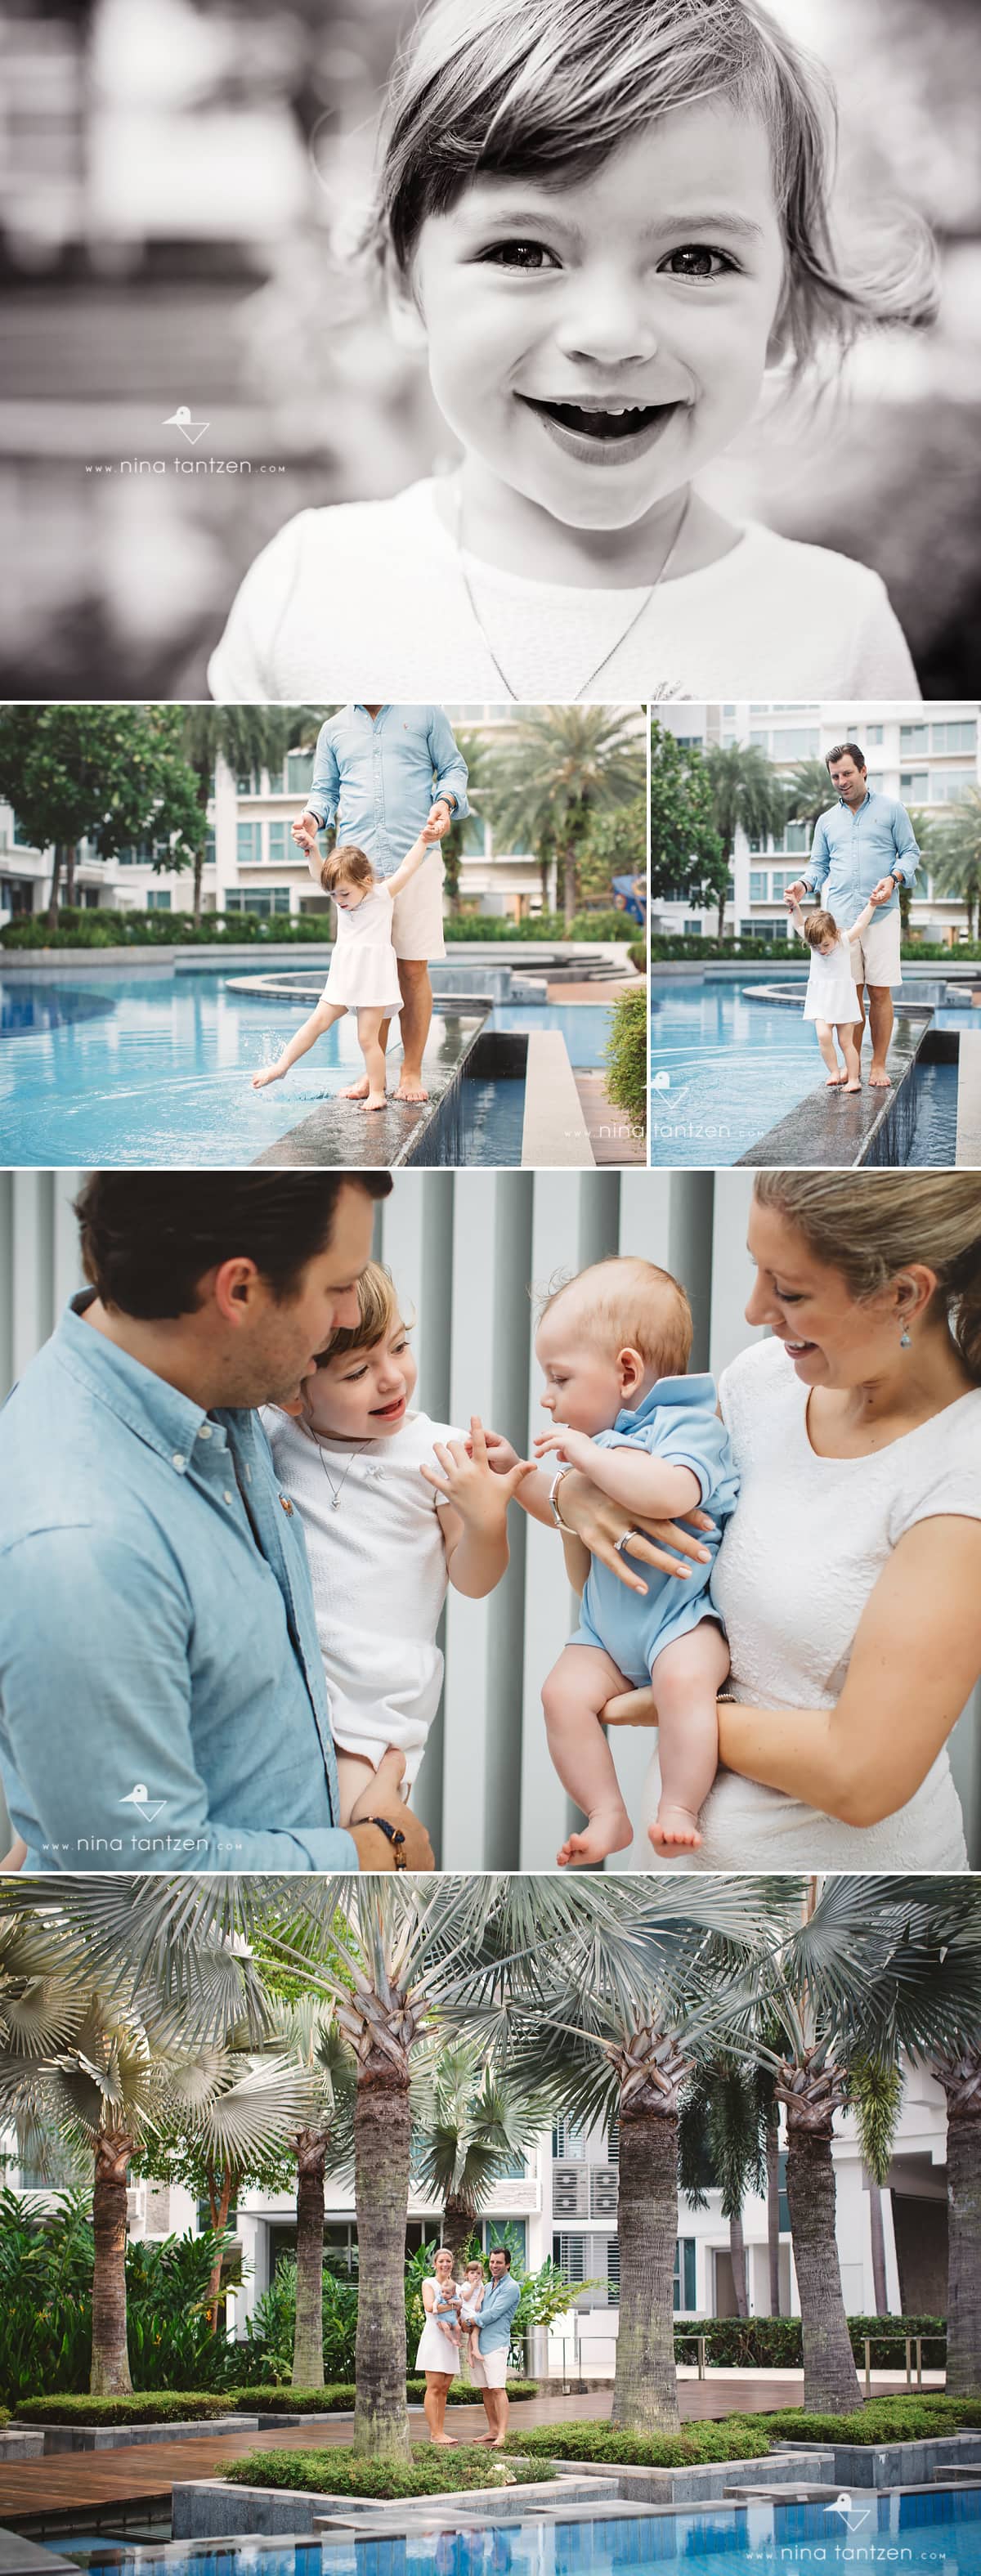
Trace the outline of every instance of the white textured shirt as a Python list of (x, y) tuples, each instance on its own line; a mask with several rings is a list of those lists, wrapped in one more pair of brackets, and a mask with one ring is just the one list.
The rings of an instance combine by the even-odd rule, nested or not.
[(385, 501), (349, 503), (304, 511), (286, 523), (253, 563), (240, 588), (207, 675), (216, 701), (245, 703), (347, 700), (358, 690), (367, 704), (406, 700), (494, 701), (501, 697), (502, 672), (514, 698), (527, 702), (692, 697), (890, 697), (909, 701), (920, 694), (906, 643), (879, 575), (853, 559), (749, 525), (722, 559), (656, 587), (644, 607), (645, 589), (578, 587), (527, 579), (467, 554), (462, 558), (480, 618), (469, 600), (458, 549), (435, 508), (435, 482), (426, 479)]

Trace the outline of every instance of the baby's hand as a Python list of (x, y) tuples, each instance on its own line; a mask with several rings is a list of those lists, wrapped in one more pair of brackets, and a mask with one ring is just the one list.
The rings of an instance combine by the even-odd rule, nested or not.
[(569, 1464), (589, 1474), (593, 1459), (593, 1443), (586, 1435), (562, 1425), (535, 1437), (534, 1446), (538, 1456), (541, 1460), (551, 1453), (557, 1455)]
[(278, 1062), (262, 1070), (253, 1076), (252, 1087), (259, 1088), (282, 1078), (286, 1069)]
[(420, 1473), (442, 1501), (449, 1502), (467, 1525), (482, 1531), (503, 1528), (508, 1505), (523, 1480), (533, 1471), (533, 1461), (517, 1461), (506, 1473), (494, 1473), (488, 1458), (485, 1433), (479, 1417), (472, 1417), (468, 1442), (434, 1443), (437, 1469), (421, 1466)]
[[(519, 1463), (517, 1451), (507, 1439), (489, 1429), (484, 1429), (484, 1440), (488, 1466), (493, 1473), (500, 1475), (506, 1474)], [(472, 1435), (466, 1443), (468, 1454), (472, 1455)]]

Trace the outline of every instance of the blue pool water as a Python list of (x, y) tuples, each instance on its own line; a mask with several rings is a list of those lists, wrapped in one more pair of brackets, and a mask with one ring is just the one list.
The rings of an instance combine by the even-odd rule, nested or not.
[[(656, 1165), (733, 1164), (825, 1079), (812, 1025), (787, 1006), (746, 999), (738, 984), (709, 977), (692, 980), (653, 980), (651, 992), (651, 1162)], [(956, 1066), (923, 1068), (916, 1134), (910, 1161), (936, 1164), (954, 1160), (947, 1148), (952, 1118), (956, 1128)], [(933, 1012), (934, 1027), (964, 1027), (964, 1013), (942, 1007)], [(799, 980), (802, 1002), (806, 981), (779, 970), (783, 988)]]
[(616, 2576), (616, 2571), (672, 2561), (690, 2576), (712, 2576), (722, 2556), (733, 2576), (774, 2576), (784, 2567), (798, 2576), (849, 2576), (856, 2566), (892, 2565), (910, 2576), (981, 2576), (981, 2494), (977, 2491), (886, 2494), (866, 2489), (854, 2491), (851, 2529), (825, 2505), (718, 2507), (705, 2512), (569, 2521), (555, 2525), (534, 2516), (388, 2540), (374, 2537), (337, 2546), (232, 2539), (217, 2549), (193, 2542), (161, 2551), (88, 2541), (52, 2543), (95, 2576), (166, 2576), (172, 2567), (196, 2576), (466, 2576)]
[[(230, 990), (226, 971), (177, 975), (133, 974), (0, 978), (0, 1163), (8, 1165), (247, 1165), (266, 1147), (363, 1071), (351, 1018), (339, 1022), (283, 1081), (256, 1094), (251, 1087), (252, 1072), (273, 1059), (310, 1007)], [(468, 1108), (474, 1149), (466, 1159), (490, 1163), (520, 1161), (523, 1085), (478, 1084)], [(490, 1028), (562, 1027), (576, 1064), (600, 1063), (609, 1025), (609, 1006), (542, 1006), (494, 1010)], [(430, 1056), (437, 1052), (447, 1024), (436, 1010)]]

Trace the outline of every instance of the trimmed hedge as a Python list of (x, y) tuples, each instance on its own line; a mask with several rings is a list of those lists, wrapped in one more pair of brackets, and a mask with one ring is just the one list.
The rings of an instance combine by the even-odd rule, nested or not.
[(249, 2411), (256, 2411), (251, 2392), (208, 2393), (170, 2392), (146, 2392), (111, 2398), (97, 2398), (85, 2393), (59, 2396), (44, 2395), (21, 2400), (16, 2407), (16, 2420), (30, 2423), (106, 2425), (212, 2419), (233, 2412), (246, 2411), (246, 2394), (252, 2401)]
[(648, 1092), (648, 1044), (647, 989), (645, 983), (618, 996), (613, 1006), (611, 1033), (605, 1050), (607, 1093), (612, 1104), (623, 1112), (636, 1135), (644, 1135)]
[[(747, 2319), (729, 2318), (693, 2320), (689, 2329), (676, 2328), (675, 2359), (690, 2363), (694, 2360), (693, 2337), (704, 2335), (707, 2363), (722, 2367), (802, 2368), (803, 2364), (801, 2322), (799, 2318), (754, 2316)], [(946, 2321), (935, 2316), (915, 2314), (903, 2316), (856, 2315), (847, 2320), (855, 2360), (864, 2360), (864, 2338), (870, 2338), (873, 2367), (902, 2367), (904, 2337), (920, 2335), (927, 2345), (927, 2366), (941, 2368), (946, 2359)]]
[(552, 2474), (547, 2464), (491, 2458), (487, 2450), (463, 2445), (448, 2452), (428, 2444), (413, 2446), (411, 2463), (368, 2459), (346, 2444), (298, 2453), (285, 2450), (250, 2454), (226, 2467), (221, 2473), (228, 2483), (387, 2499), (398, 2499), (501, 2484), (523, 2484)]
[[(806, 962), (799, 942), (730, 937), (723, 939), (695, 934), (672, 934), (651, 932), (649, 945), (651, 960), (678, 958), (748, 960), (754, 959), (777, 959), (799, 966)], [(904, 961), (928, 960), (946, 962), (981, 959), (981, 944), (960, 942), (953, 948), (941, 943), (903, 941), (900, 954)]]
[(767, 2423), (772, 2442), (781, 2439), (810, 2442), (854, 2442), (862, 2445), (933, 2438), (940, 2434), (981, 2428), (981, 2398), (949, 2398), (940, 2392), (877, 2398), (866, 2402), (855, 2415), (822, 2414), (793, 2408), (758, 2420)]
[(772, 2446), (767, 2419), (732, 2418), (717, 2422), (710, 2421), (687, 2423), (677, 2435), (656, 2435), (625, 2430), (603, 2421), (568, 2422), (507, 2435), (506, 2448), (522, 2451), (531, 2457), (654, 2467), (678, 2467), (764, 2456)]
[[(19, 915), (0, 931), (0, 946), (17, 950), (41, 950), (71, 947), (226, 945), (236, 942), (283, 944), (332, 941), (332, 913), (261, 916), (255, 913), (206, 913), (195, 926), (192, 913), (60, 907), (57, 928), (50, 929), (47, 914)], [(577, 913), (567, 929), (562, 914), (542, 914), (517, 924), (496, 915), (446, 915), (443, 930), (447, 942), (482, 943), (542, 941), (553, 945), (565, 939), (589, 942), (624, 942), (631, 924), (625, 915), (617, 912)], [(638, 951), (638, 963), (646, 962), (642, 946)]]

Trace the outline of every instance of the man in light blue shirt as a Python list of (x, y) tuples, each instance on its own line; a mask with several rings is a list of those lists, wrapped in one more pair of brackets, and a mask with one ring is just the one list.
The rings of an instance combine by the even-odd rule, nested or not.
[(509, 2402), (506, 2390), (506, 2375), (514, 2315), (520, 2302), (520, 2286), (511, 2276), (509, 2250), (494, 2246), (489, 2255), (490, 2284), (479, 2312), (478, 2353), (472, 2372), (474, 2384), (480, 2387), (489, 2430), (483, 2439), (488, 2446), (502, 2449), (507, 2429)]
[(52, 1337), (27, 1367), (0, 1417), (0, 1775), (28, 1868), (47, 1870), (325, 1871), (431, 1865), (427, 1838), (399, 1800), (375, 1794), (369, 1822), (341, 1830), (329, 1710), (303, 1535), (254, 1407), (294, 1401), (332, 1329), (357, 1321), (356, 1281), (371, 1252), (372, 1203), (391, 1187), (387, 1175), (176, 1171), (96, 1173), (77, 1202), (88, 1291), (72, 1301)]
[(809, 896), (831, 912), (840, 930), (848, 930), (873, 895), (880, 908), (852, 952), (861, 1016), (857, 1031), (859, 1053), (864, 1032), (863, 986), (867, 987), (873, 1058), (869, 1082), (876, 1088), (890, 1088), (886, 1059), (894, 1023), (891, 987), (902, 981), (899, 886), (913, 886), (920, 855), (908, 814), (901, 803), (869, 789), (864, 754), (855, 742), (837, 745), (826, 757), (830, 780), (839, 800), (817, 820), (807, 876), (788, 891), (799, 904)]
[[(430, 705), (359, 705), (348, 705), (324, 724), (318, 737), (311, 790), (293, 836), (306, 853), (312, 877), (321, 884), (317, 833), (336, 818), (338, 844), (351, 843), (366, 851), (380, 876), (392, 876), (428, 820), (443, 836), (455, 817), (467, 817), (467, 770), (443, 708)], [(392, 932), (402, 994), (401, 1029), (403, 1064), (395, 1097), (409, 1102), (428, 1098), (421, 1066), (433, 1010), (428, 964), (444, 956), (442, 898), (443, 872), (432, 859), (394, 899)], [(367, 1079), (352, 1085), (344, 1097), (365, 1096)], [(381, 1030), (381, 1046), (387, 1047), (389, 1022)]]

